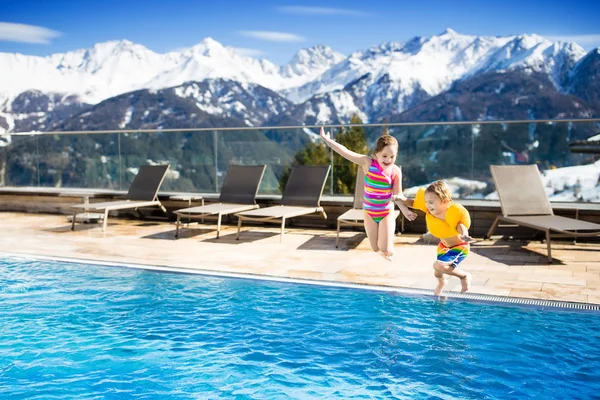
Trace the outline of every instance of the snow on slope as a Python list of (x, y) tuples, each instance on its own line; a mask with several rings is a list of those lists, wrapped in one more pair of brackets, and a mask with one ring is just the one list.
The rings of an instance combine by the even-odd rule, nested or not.
[(28, 56), (20, 54), (0, 53), (0, 94), (14, 96), (26, 90), (35, 89), (45, 92), (57, 92), (78, 94), (84, 102), (94, 104), (116, 95), (143, 88), (156, 89), (176, 86), (188, 81), (199, 81), (209, 78), (223, 78), (262, 85), (273, 90), (279, 90), (303, 84), (317, 76), (345, 57), (326, 46), (321, 46), (300, 50), (290, 64), (280, 67), (268, 61), (240, 55), (232, 48), (224, 46), (210, 37), (192, 47), (178, 52), (160, 54), (126, 40), (100, 43), (89, 49), (78, 50), (46, 57)]

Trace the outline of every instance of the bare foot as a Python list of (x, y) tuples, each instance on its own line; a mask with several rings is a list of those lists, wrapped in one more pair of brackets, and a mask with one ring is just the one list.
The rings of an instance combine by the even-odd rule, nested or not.
[(395, 253), (379, 251), (378, 254), (379, 254), (387, 261), (392, 262), (392, 257), (394, 254)]
[(441, 295), (446, 284), (446, 279), (444, 278), (439, 279), (438, 277), (438, 284), (434, 290), (434, 294), (437, 296), (439, 296)]
[(472, 277), (473, 276), (469, 273), (468, 272), (465, 276), (465, 277), (460, 279), (461, 283), (461, 293), (463, 293), (469, 290)]

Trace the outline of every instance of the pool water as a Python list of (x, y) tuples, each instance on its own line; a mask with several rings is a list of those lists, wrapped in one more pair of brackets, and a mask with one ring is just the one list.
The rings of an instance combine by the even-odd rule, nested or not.
[(0, 261), (0, 393), (2, 398), (113, 398), (236, 399), (461, 398), (597, 398), (600, 388), (600, 313), (495, 305), (453, 300), (444, 302), (427, 297), (411, 297), (376, 291), (146, 271), (124, 268), (7, 258)]

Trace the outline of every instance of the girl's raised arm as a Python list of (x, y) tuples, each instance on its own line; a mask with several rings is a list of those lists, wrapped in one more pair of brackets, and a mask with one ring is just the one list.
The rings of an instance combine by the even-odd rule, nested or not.
[(325, 133), (324, 129), (322, 126), (320, 130), (320, 135), (327, 145), (333, 149), (337, 153), (348, 160), (359, 165), (363, 166), (363, 168), (367, 168), (370, 164), (371, 160), (367, 155), (363, 155), (352, 151), (348, 149), (344, 146), (334, 141), (330, 136), (329, 132)]

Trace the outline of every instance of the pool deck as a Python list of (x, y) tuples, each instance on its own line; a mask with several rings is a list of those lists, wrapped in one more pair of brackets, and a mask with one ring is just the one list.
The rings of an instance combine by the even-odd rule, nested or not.
[[(244, 227), (239, 241), (235, 240), (236, 226), (223, 225), (220, 239), (215, 238), (216, 226), (210, 222), (181, 230), (180, 239), (174, 239), (175, 225), (167, 222), (109, 219), (107, 232), (103, 233), (99, 224), (78, 224), (74, 233), (65, 215), (34, 214), (3, 212), (0, 227), (3, 251), (9, 253), (110, 262), (143, 264), (167, 267), (284, 278), (409, 288), (433, 289), (436, 283), (432, 268), (436, 245), (416, 235), (396, 235), (396, 255), (391, 263), (371, 251), (365, 235), (359, 231), (343, 230), (339, 249), (335, 249), (335, 230), (287, 229), (283, 243), (279, 242), (278, 226)], [(464, 269), (474, 274), (470, 293), (595, 304), (600, 304), (600, 243), (577, 243), (553, 241), (553, 264), (546, 264), (546, 243), (502, 240), (477, 241), (472, 245), (471, 253), (464, 263)], [(460, 291), (460, 281), (451, 276), (447, 289), (451, 291)]]

